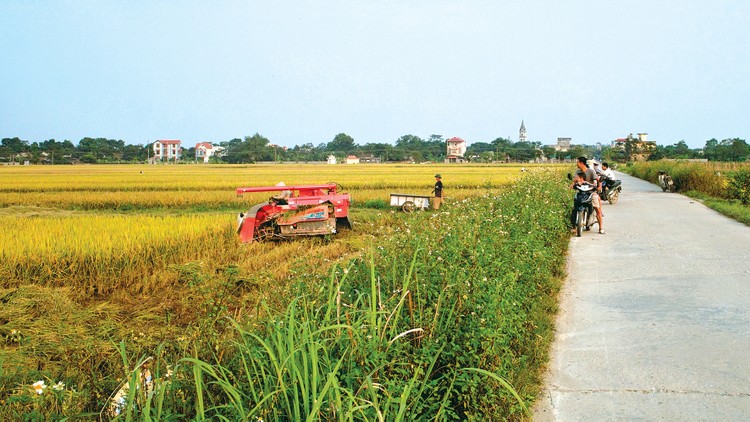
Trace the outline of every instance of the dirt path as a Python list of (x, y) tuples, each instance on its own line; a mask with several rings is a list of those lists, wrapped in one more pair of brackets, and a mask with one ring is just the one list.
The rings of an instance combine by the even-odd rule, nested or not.
[(671, 420), (746, 420), (750, 414), (750, 228), (718, 214), (696, 201), (678, 194), (664, 193), (655, 185), (618, 173), (623, 180), (624, 191), (616, 205), (604, 204), (606, 236), (587, 231), (581, 238), (572, 238), (568, 264), (569, 278), (561, 294), (561, 306), (545, 390), (534, 411), (534, 421)]

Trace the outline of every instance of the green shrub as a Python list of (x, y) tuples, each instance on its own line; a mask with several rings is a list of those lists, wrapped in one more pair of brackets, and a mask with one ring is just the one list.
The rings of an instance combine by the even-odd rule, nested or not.
[(750, 204), (750, 170), (746, 169), (742, 169), (731, 173), (729, 177), (728, 192), (729, 197), (733, 199), (737, 199), (743, 203), (741, 204)]
[(389, 203), (386, 201), (382, 199), (373, 199), (369, 200), (366, 200), (363, 205), (365, 208), (378, 209), (385, 209), (389, 208)]

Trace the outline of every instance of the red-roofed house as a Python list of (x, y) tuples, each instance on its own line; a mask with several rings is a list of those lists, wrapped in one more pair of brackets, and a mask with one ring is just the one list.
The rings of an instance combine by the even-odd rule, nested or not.
[(448, 163), (461, 163), (465, 161), (464, 156), (467, 148), (466, 141), (458, 137), (454, 137), (446, 140), (447, 150), (447, 156), (445, 162)]
[(195, 147), (195, 157), (196, 161), (202, 160), (204, 163), (208, 163), (211, 156), (215, 154), (216, 150), (211, 143), (207, 142), (199, 142)]
[(354, 155), (350, 155), (346, 157), (346, 159), (345, 163), (348, 164), (358, 164), (360, 163), (360, 159)]
[(158, 140), (153, 143), (154, 157), (155, 160), (167, 161), (171, 160), (176, 161), (180, 159), (182, 154), (181, 141), (179, 140)]

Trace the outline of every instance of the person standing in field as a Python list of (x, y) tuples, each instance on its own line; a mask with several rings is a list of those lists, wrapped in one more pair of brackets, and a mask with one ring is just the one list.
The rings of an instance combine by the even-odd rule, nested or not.
[(438, 210), (441, 206), (443, 195), (443, 184), (441, 180), (441, 175), (436, 173), (435, 178), (436, 180), (433, 191), (435, 196), (433, 200), (433, 209)]

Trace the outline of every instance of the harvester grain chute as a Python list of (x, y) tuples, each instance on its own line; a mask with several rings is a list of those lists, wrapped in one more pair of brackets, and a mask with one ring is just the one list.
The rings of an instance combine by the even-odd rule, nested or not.
[(270, 192), (279, 192), (266, 202), (257, 204), (244, 213), (239, 214), (237, 231), (243, 243), (255, 240), (262, 240), (334, 234), (343, 229), (351, 229), (352, 225), (349, 218), (350, 194), (337, 192), (339, 187), (335, 182), (317, 185), (286, 186), (282, 184), (275, 186), (236, 188), (238, 197), (245, 193)]

